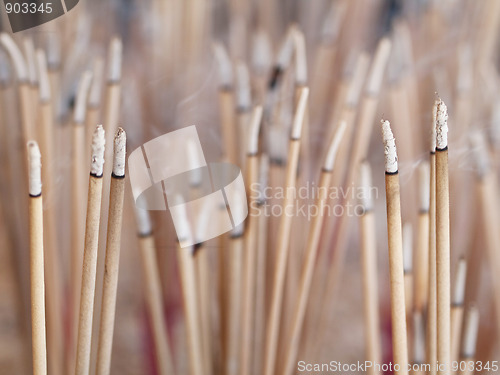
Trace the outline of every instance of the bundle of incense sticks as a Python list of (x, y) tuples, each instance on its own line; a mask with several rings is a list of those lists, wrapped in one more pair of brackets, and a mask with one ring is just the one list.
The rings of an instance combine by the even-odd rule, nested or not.
[[(273, 0), (102, 2), (88, 0), (52, 22), (13, 35), (5, 15), (0, 34), (0, 228), (0, 374), (290, 375), (298, 373), (401, 374), (500, 374), (500, 231), (498, 172), (500, 167), (500, 77), (499, 68), (500, 0), (413, 1)], [(146, 160), (143, 171), (128, 170), (127, 157), (135, 150)], [(141, 172), (153, 187), (138, 196), (133, 174)], [(197, 137), (175, 138), (175, 130), (190, 132), (195, 124)]]

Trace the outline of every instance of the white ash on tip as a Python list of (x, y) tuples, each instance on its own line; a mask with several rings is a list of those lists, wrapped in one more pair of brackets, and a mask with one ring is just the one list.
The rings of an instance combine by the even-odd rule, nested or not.
[(456, 273), (453, 293), (452, 300), (452, 305), (460, 306), (463, 305), (465, 296), (466, 281), (467, 267), (467, 263), (465, 259), (461, 258), (457, 265), (457, 269)]
[(248, 146), (247, 150), (248, 154), (253, 155), (258, 152), (258, 145), (260, 126), (261, 126), (263, 109), (262, 106), (258, 106), (253, 109), (252, 117), (248, 132)]
[(472, 147), (474, 161), (477, 169), (477, 173), (478, 177), (482, 178), (489, 172), (490, 168), (490, 159), (488, 151), (488, 146), (485, 138), (483, 134), (478, 131), (474, 131), (470, 136), (470, 139)]
[(38, 72), (39, 80), (39, 98), (42, 103), (48, 102), (51, 98), (50, 83), (48, 75), (47, 66), (47, 62), (45, 52), (41, 49), (37, 49), (36, 54)]
[(249, 74), (248, 69), (245, 63), (239, 60), (236, 65), (237, 90), (236, 94), (237, 98), (237, 108), (240, 110), (248, 110), (251, 106), (251, 87)]
[(101, 99), (102, 88), (102, 84), (104, 77), (104, 62), (102, 58), (95, 58), (92, 69), (92, 81), (90, 90), (89, 94), (88, 103), (90, 107), (95, 107), (99, 106)]
[(292, 58), (294, 46), (293, 38), (294, 28), (293, 24), (288, 30), (284, 40), (279, 50), (277, 57), (276, 66), (283, 70), (284, 70), (290, 65)]
[(174, 198), (174, 205), (175, 207), (179, 206), (179, 209), (175, 211), (177, 214), (175, 220), (175, 227), (179, 243), (181, 243), (181, 247), (186, 247), (182, 245), (183, 242), (187, 242), (192, 243), (192, 233), (190, 223), (187, 215), (186, 208), (184, 200), (181, 195), (175, 195)]
[(108, 83), (115, 83), (121, 81), (122, 57), (122, 42), (120, 38), (114, 37), (110, 44), (108, 56)]
[(361, 204), (365, 212), (373, 210), (372, 183), (372, 174), (370, 164), (366, 161), (360, 164), (360, 188), (362, 189), (361, 193)]
[(463, 338), (462, 343), (461, 354), (462, 358), (474, 358), (476, 353), (476, 346), (479, 327), (479, 312), (477, 306), (471, 306), (466, 312), (465, 318)]
[(304, 121), (305, 113), (307, 107), (309, 92), (309, 87), (303, 87), (301, 92), (294, 117), (294, 121), (292, 127), (291, 134), (291, 138), (295, 140), (301, 138), (302, 129)]
[(97, 177), (102, 176), (103, 172), (104, 161), (105, 141), (105, 132), (102, 125), (98, 125), (95, 130), (92, 137), (91, 156), (91, 174)]
[(368, 79), (366, 87), (366, 93), (373, 95), (377, 95), (379, 92), (383, 81), (385, 69), (388, 61), (391, 49), (391, 42), (388, 38), (384, 38), (379, 41), (373, 61), (370, 73)]
[(114, 146), (113, 169), (113, 174), (118, 177), (121, 177), (125, 175), (125, 167), (126, 145), (126, 133), (120, 126), (115, 134), (114, 141)]
[(32, 196), (39, 196), (42, 192), (41, 169), (41, 154), (37, 142), (33, 141), (29, 141), (27, 144), (28, 151), (29, 171), (29, 194)]
[(436, 136), (437, 116), (437, 109), (439, 102), (439, 100), (435, 100), (432, 111), (432, 118), (431, 137), (431, 152), (435, 152), (436, 150)]
[(135, 206), (136, 219), (138, 230), (139, 235), (142, 236), (150, 235), (152, 232), (152, 226), (149, 211), (145, 209), (139, 208)]
[[(246, 201), (241, 191), (238, 190), (233, 193), (233, 200), (234, 204), (231, 205), (232, 217), (235, 218), (239, 218), (244, 217), (244, 213)], [(230, 235), (233, 237), (238, 237), (243, 235), (244, 231), (244, 226), (245, 220), (233, 228)]]
[(38, 77), (36, 65), (35, 49), (33, 39), (29, 37), (23, 39), (23, 46), (26, 58), (27, 65), (28, 69), (28, 74), (29, 80), (32, 85), (38, 85)]
[(418, 170), (419, 192), (420, 208), (421, 212), (428, 212), (430, 207), (430, 167), (428, 161), (424, 161), (419, 165)]
[(74, 122), (77, 124), (82, 124), (85, 120), (87, 99), (92, 79), (92, 73), (89, 69), (82, 74), (79, 82), (78, 87), (75, 103), (75, 107), (73, 117)]
[(443, 101), (440, 98), (437, 104), (436, 121), (436, 149), (441, 150), (446, 149), (448, 145), (448, 116), (447, 107)]
[(345, 120), (342, 120), (339, 124), (328, 150), (323, 167), (327, 171), (331, 171), (333, 170), (337, 152), (346, 129), (347, 124)]
[(396, 146), (395, 139), (392, 132), (389, 121), (385, 120), (381, 120), (382, 126), (382, 133), (384, 146), (385, 164), (385, 171), (388, 173), (394, 173), (398, 172), (398, 162)]
[(5, 48), (11, 59), (19, 81), (22, 82), (27, 82), (29, 78), (28, 71), (25, 60), (19, 48), (11, 36), (4, 32), (0, 32), (0, 44)]
[(412, 272), (413, 262), (413, 229), (411, 223), (405, 223), (403, 226), (403, 231), (402, 235), (403, 239), (403, 268), (405, 273)]
[(214, 52), (216, 61), (217, 61), (219, 74), (220, 86), (226, 88), (233, 86), (233, 78), (232, 63), (230, 58), (225, 47), (219, 42), (215, 42), (213, 45)]
[(252, 45), (252, 67), (258, 74), (262, 74), (270, 69), (272, 62), (272, 49), (269, 37), (263, 29), (258, 29), (254, 34)]
[(295, 78), (296, 84), (302, 86), (307, 84), (307, 60), (305, 42), (305, 38), (303, 32), (297, 27), (293, 27), (293, 41), (295, 52)]

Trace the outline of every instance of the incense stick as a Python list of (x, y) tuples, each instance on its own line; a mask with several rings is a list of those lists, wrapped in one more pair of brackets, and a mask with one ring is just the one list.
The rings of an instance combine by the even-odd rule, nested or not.
[(448, 117), (446, 105), (440, 100), (437, 106), (436, 129), (436, 256), (437, 310), (437, 359), (440, 364), (437, 372), (447, 374), (451, 365), (450, 348), (450, 245), (449, 208), (449, 187), (448, 164), (448, 141), (447, 134), (448, 130), (447, 121)]
[[(256, 242), (258, 219), (256, 215), (250, 214), (247, 220), (247, 226), (245, 230), (244, 237), (245, 252), (244, 257), (244, 268), (243, 273), (244, 277), (242, 298), (242, 325), (240, 355), (240, 364), (239, 373), (243, 375), (252, 373), (252, 369), (254, 326), (255, 304), (256, 250)], [(261, 124), (263, 111), (262, 107), (258, 106), (253, 111), (248, 136), (246, 169), (247, 173), (246, 184), (247, 191), (250, 192), (252, 185), (258, 181), (258, 137)], [(248, 195), (249, 207), (253, 207), (257, 199), (253, 194)]]
[(92, 153), (89, 183), (85, 237), (81, 290), (79, 319), (75, 375), (85, 375), (89, 373), (90, 369), (90, 362), (91, 340), (96, 274), (98, 241), (102, 190), (102, 182), (104, 158), (105, 133), (102, 126), (98, 125), (94, 133), (92, 145)]
[[(361, 203), (363, 211), (360, 219), (362, 262), (363, 297), (364, 301), (363, 309), (364, 313), (364, 319), (366, 360), (379, 364), (382, 359), (382, 341), (380, 327), (378, 292), (377, 258), (376, 247), (375, 215), (373, 211), (373, 199), (371, 189), (373, 189), (370, 165), (366, 162), (361, 164), (360, 173), (360, 186), (363, 190)], [(374, 365), (366, 371), (371, 375), (379, 374)]]
[(479, 326), (479, 312), (477, 307), (474, 305), (469, 307), (466, 312), (465, 319), (463, 341), (462, 341), (459, 371), (458, 372), (462, 375), (470, 375), (474, 374), (474, 366), (469, 366), (469, 362), (475, 363), (476, 353), (476, 348)]
[(161, 282), (158, 270), (158, 263), (156, 253), (156, 247), (149, 215), (148, 211), (136, 207), (136, 215), (138, 230), (138, 238), (142, 263), (145, 288), (145, 295), (146, 305), (151, 321), (151, 327), (155, 348), (155, 358), (159, 375), (165, 375), (174, 374), (170, 346), (168, 341), (166, 324), (163, 309), (163, 299), (161, 289)]
[(456, 268), (455, 279), (452, 301), (451, 302), (451, 318), (450, 322), (451, 330), (451, 357), (452, 363), (459, 360), (460, 354), (460, 342), (462, 334), (462, 328), (466, 282), (467, 264), (465, 258), (462, 257), (459, 261)]
[(301, 132), (304, 119), (309, 91), (308, 88), (302, 88), (299, 100), (295, 114), (289, 146), (289, 152), (286, 173), (286, 195), (283, 201), (283, 209), (280, 221), (276, 251), (276, 256), (275, 273), (273, 282), (272, 303), (267, 325), (266, 356), (264, 371), (264, 375), (272, 375), (274, 371), (277, 353), (279, 329), (279, 321), (281, 313), (281, 308), (289, 246), (290, 232), (292, 221), (292, 217), (285, 213), (291, 207), (293, 208), (295, 203), (294, 193), (296, 181)]
[(395, 374), (408, 374), (407, 366), (408, 362), (406, 323), (404, 284), (403, 255), (402, 232), (398, 168), (398, 162), (396, 150), (395, 140), (391, 130), (389, 122), (382, 120), (382, 131), (384, 144), (385, 162), (385, 174), (387, 209), (387, 219), (389, 254), (389, 263), (391, 286), (391, 314), (394, 364), (399, 366), (399, 370), (395, 370)]
[(413, 310), (412, 303), (413, 305), (413, 229), (410, 222), (403, 225), (403, 262), (404, 276), (405, 298), (405, 302), (407, 318), (407, 322), (409, 322), (411, 317), (411, 313)]
[(40, 152), (37, 143), (32, 141), (28, 143), (29, 173), (29, 223), (30, 245), (30, 266), (31, 300), (32, 336), (33, 374), (38, 375), (43, 375), (47, 373), (46, 333), (45, 320), (45, 302), (44, 269), (43, 232), (43, 214)]
[(114, 140), (113, 172), (112, 170), (109, 206), (106, 246), (105, 268), (101, 312), (101, 319), (100, 324), (96, 375), (102, 375), (109, 374), (110, 370), (116, 303), (116, 296), (118, 284), (118, 278), (121, 234), (125, 180), (126, 133), (122, 128), (118, 128)]
[(321, 172), (319, 185), (320, 193), (316, 201), (316, 205), (318, 212), (310, 226), (305, 256), (305, 262), (302, 269), (302, 273), (299, 285), (298, 297), (294, 305), (294, 312), (291, 331), (290, 332), (288, 349), (286, 351), (283, 375), (292, 374), (298, 352), (300, 341), (300, 336), (304, 320), (312, 279), (321, 232), (324, 216), (324, 209), (328, 198), (328, 194), (332, 173), (334, 167), (336, 155), (346, 127), (346, 122), (340, 124), (332, 141)]

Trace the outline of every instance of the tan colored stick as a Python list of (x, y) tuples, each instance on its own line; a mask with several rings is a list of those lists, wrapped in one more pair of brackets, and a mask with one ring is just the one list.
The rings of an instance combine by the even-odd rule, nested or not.
[(48, 78), (45, 54), (42, 50), (36, 50), (39, 81), (39, 116), (41, 124), (39, 136), (43, 155), (44, 153), (45, 166), (42, 171), (44, 186), (46, 207), (44, 209), (45, 234), (44, 239), (46, 264), (47, 304), (48, 340), (49, 369), (52, 375), (63, 374), (63, 358), (64, 348), (63, 327), (61, 323), (63, 319), (62, 299), (63, 293), (63, 278), (61, 272), (61, 264), (57, 238), (57, 224), (55, 215), (57, 195), (54, 179), (56, 174), (54, 152), (54, 124), (53, 109), (50, 88), (50, 83)]
[(436, 365), (437, 363), (437, 317), (436, 265), (436, 171), (435, 167), (436, 131), (437, 100), (433, 106), (432, 121), (432, 128), (430, 159), (430, 195), (429, 218), (429, 285), (427, 313), (426, 342), (426, 360), (431, 366), (430, 375), (436, 375), (437, 371)]
[(412, 306), (413, 302), (413, 237), (413, 233), (411, 223), (405, 223), (403, 226), (403, 261), (404, 275), (405, 297), (405, 302), (407, 318), (407, 327), (411, 320), (413, 308)]
[(163, 308), (163, 297), (161, 289), (161, 282), (159, 274), (155, 243), (148, 211), (137, 209), (138, 233), (143, 272), (146, 305), (151, 321), (151, 327), (153, 338), (155, 345), (155, 358), (159, 374), (164, 375), (174, 374), (171, 350), (168, 340), (167, 331)]
[(295, 203), (294, 197), (299, 153), (300, 147), (300, 139), (303, 121), (304, 119), (309, 91), (308, 88), (302, 88), (294, 118), (291, 137), (289, 147), (289, 151), (286, 174), (286, 195), (283, 203), (278, 235), (278, 241), (276, 251), (275, 273), (274, 275), (271, 308), (267, 327), (266, 352), (266, 357), (264, 371), (264, 375), (272, 375), (274, 374), (277, 351), (282, 301), (284, 289), (285, 274), (289, 248), (290, 232), (292, 221), (292, 215), (290, 215), (289, 209), (294, 207)]
[(225, 370), (225, 375), (238, 375), (239, 369), (240, 342), (242, 310), (242, 291), (243, 271), (244, 243), (242, 233), (233, 234), (229, 242), (229, 251), (228, 256), (229, 266), (228, 273), (229, 273), (228, 288), (227, 331), (227, 348)]
[(111, 359), (116, 303), (116, 296), (118, 284), (119, 260), (120, 252), (121, 232), (123, 213), (123, 205), (125, 182), (125, 165), (126, 143), (126, 135), (123, 129), (119, 128), (115, 136), (114, 143), (113, 169), (111, 181), (106, 246), (105, 271), (104, 276), (100, 326), (97, 359), (96, 375), (105, 375), (110, 373)]
[(91, 173), (90, 171), (86, 224), (84, 252), (80, 304), (75, 375), (88, 375), (90, 370), (91, 336), (96, 276), (97, 256), (102, 190), (102, 182), (104, 158), (104, 153), (105, 135), (104, 130), (100, 124), (95, 130), (92, 147)]
[(438, 373), (446, 374), (449, 373), (451, 364), (450, 343), (450, 306), (451, 300), (450, 296), (451, 292), (450, 277), (450, 245), (449, 190), (447, 127), (447, 110), (445, 104), (440, 100), (437, 107), (436, 128), (436, 229), (436, 272), (437, 294), (437, 359), (440, 365), (438, 369)]
[[(255, 306), (255, 289), (257, 240), (258, 220), (258, 216), (250, 214), (247, 219), (247, 226), (244, 235), (244, 239), (245, 251), (244, 255), (243, 272), (244, 278), (242, 296), (242, 324), (240, 353), (239, 357), (240, 361), (239, 373), (243, 375), (252, 374), (253, 356), (254, 330)], [(246, 184), (247, 191), (252, 192), (251, 188), (258, 180), (258, 138), (263, 110), (261, 106), (256, 106), (253, 111), (248, 136), (246, 169), (247, 173)], [(251, 208), (255, 204), (257, 197), (249, 193), (248, 201)]]
[(283, 375), (288, 375), (293, 373), (300, 342), (300, 337), (302, 330), (314, 269), (322, 227), (324, 219), (324, 212), (329, 194), (328, 193), (330, 186), (331, 178), (337, 152), (345, 130), (346, 122), (342, 122), (339, 127), (330, 145), (323, 167), (320, 177), (319, 188), (319, 195), (316, 201), (316, 205), (318, 212), (314, 218), (309, 231), (306, 248), (305, 259), (299, 284), (298, 296), (294, 308), (294, 314), (289, 339), (289, 344), (286, 352)]
[(462, 328), (464, 307), (464, 303), (466, 282), (467, 264), (465, 258), (462, 257), (457, 264), (453, 294), (451, 309), (451, 357), (452, 363), (459, 360), (460, 356), (460, 345), (462, 334)]
[(69, 371), (73, 371), (76, 359), (75, 354), (79, 317), (82, 274), (82, 267), (85, 237), (85, 224), (84, 220), (85, 214), (85, 202), (82, 198), (85, 194), (86, 188), (85, 183), (87, 167), (87, 153), (85, 149), (85, 142), (84, 111), (91, 80), (91, 75), (90, 71), (86, 71), (80, 79), (73, 119), (73, 124), (71, 128), (72, 157), (71, 180), (71, 270), (70, 278), (71, 292), (71, 318), (69, 352), (68, 366), (71, 367)]
[(425, 161), (420, 165), (418, 170), (419, 176), (419, 189), (420, 207), (417, 228), (416, 251), (414, 256), (415, 262), (414, 297), (413, 305), (415, 310), (424, 313), (424, 309), (427, 307), (429, 283), (429, 212), (430, 198), (429, 194), (430, 172), (429, 162)]
[(31, 301), (32, 341), (33, 367), (33, 375), (47, 375), (47, 369), (45, 306), (44, 265), (43, 242), (43, 211), (41, 183), (41, 156), (37, 143), (33, 141), (28, 143), (29, 167), (29, 223), (30, 245), (30, 267)]
[[(360, 187), (364, 189), (362, 202), (363, 208), (363, 213), (360, 218), (361, 243), (362, 259), (362, 271), (364, 308), (365, 340), (366, 360), (376, 363), (381, 363), (382, 355), (379, 312), (378, 291), (377, 260), (376, 245), (375, 216), (373, 210), (373, 200), (370, 189), (372, 189), (371, 176), (371, 170), (369, 164), (365, 162), (361, 166), (361, 179)], [(371, 375), (376, 375), (380, 373), (373, 365), (366, 371)]]
[(388, 121), (382, 121), (382, 128), (385, 152), (385, 175), (387, 210), (387, 217), (389, 260), (391, 295), (392, 342), (393, 348), (394, 366), (399, 365), (399, 369), (394, 371), (395, 374), (408, 374), (408, 359), (405, 302), (402, 232), (398, 166), (395, 140)]
[(422, 311), (415, 310), (413, 313), (413, 324), (412, 331), (413, 335), (412, 356), (412, 368), (411, 375), (422, 375), (426, 374), (426, 372), (423, 365), (425, 364), (425, 331)]

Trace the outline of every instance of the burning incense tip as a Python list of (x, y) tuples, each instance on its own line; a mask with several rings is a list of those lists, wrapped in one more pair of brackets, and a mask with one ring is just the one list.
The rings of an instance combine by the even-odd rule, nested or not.
[(114, 143), (114, 147), (113, 170), (113, 175), (119, 177), (123, 177), (125, 174), (125, 166), (126, 144), (126, 133), (120, 126), (115, 134)]
[(245, 63), (239, 60), (236, 65), (236, 71), (237, 85), (238, 89), (236, 95), (237, 93), (237, 106), (238, 110), (243, 111), (247, 111), (251, 106), (251, 90), (250, 79), (248, 69)]
[(297, 85), (302, 86), (307, 84), (307, 60), (305, 42), (305, 38), (303, 32), (299, 28), (295, 26), (292, 30), (292, 35), (293, 43), (295, 51), (295, 80)]
[(136, 218), (139, 236), (144, 237), (152, 234), (152, 226), (149, 212), (148, 210), (135, 207)]
[(458, 263), (454, 288), (452, 300), (452, 305), (457, 306), (462, 306), (464, 303), (466, 283), (467, 263), (465, 259), (461, 258)]
[(231, 60), (224, 46), (218, 42), (213, 43), (213, 49), (215, 54), (215, 58), (217, 62), (218, 66), (219, 73), (220, 85), (223, 88), (231, 88), (233, 85), (233, 78), (232, 65)]
[(300, 90), (300, 95), (296, 111), (294, 118), (294, 122), (292, 126), (292, 130), (291, 137), (294, 141), (300, 139), (302, 131), (302, 128), (304, 120), (307, 103), (309, 92), (309, 88), (305, 87)]
[(108, 83), (118, 83), (121, 79), (122, 57), (122, 42), (120, 38), (114, 37), (110, 44), (108, 58), (109, 63), (108, 72)]
[(99, 106), (101, 100), (102, 84), (104, 73), (104, 62), (102, 58), (96, 58), (93, 64), (92, 73), (92, 81), (90, 90), (89, 94), (88, 105), (95, 108)]
[(398, 173), (398, 163), (396, 146), (394, 137), (390, 126), (390, 122), (386, 120), (381, 120), (382, 126), (382, 133), (384, 146), (385, 164), (385, 171), (388, 173)]
[(47, 62), (45, 52), (41, 49), (37, 49), (36, 54), (38, 72), (39, 80), (39, 98), (42, 103), (48, 102), (51, 98), (50, 83), (48, 75), (47, 66)]
[(412, 259), (413, 261), (413, 231), (411, 223), (405, 223), (403, 227), (403, 268), (405, 273), (412, 273), (413, 264)]
[(41, 169), (41, 154), (37, 142), (33, 141), (29, 141), (27, 144), (28, 149), (29, 171), (29, 194), (32, 196), (39, 196), (42, 192)]
[(361, 199), (361, 204), (365, 212), (373, 210), (373, 201), (371, 192), (372, 184), (372, 174), (370, 164), (366, 161), (361, 163), (360, 170), (360, 186), (362, 190)]
[(461, 354), (463, 358), (467, 359), (475, 357), (476, 351), (476, 345), (478, 333), (479, 325), (479, 312), (476, 306), (471, 306), (468, 310), (466, 314), (465, 320), (463, 337)]
[(74, 119), (75, 124), (82, 124), (85, 120), (86, 106), (88, 94), (90, 87), (92, 79), (92, 73), (89, 69), (82, 74), (79, 84), (76, 98), (76, 102), (74, 112), (74, 116), (73, 121)]
[(0, 43), (6, 50), (12, 60), (12, 64), (15, 68), (18, 80), (22, 82), (27, 82), (29, 77), (28, 74), (28, 70), (23, 56), (19, 48), (10, 35), (4, 32), (0, 33)]
[(430, 207), (430, 166), (428, 161), (424, 161), (419, 165), (418, 172), (419, 188), (420, 210), (422, 212), (428, 212)]
[(91, 175), (98, 177), (101, 177), (103, 173), (104, 158), (105, 142), (105, 132), (102, 125), (98, 125), (93, 133), (91, 151)]
[(324, 166), (324, 170), (328, 171), (332, 171), (334, 166), (335, 161), (337, 152), (341, 141), (343, 137), (347, 125), (346, 121), (342, 120), (339, 125), (330, 145), (325, 159)]
[(477, 175), (481, 178), (486, 175), (490, 168), (490, 160), (488, 152), (488, 148), (486, 140), (483, 134), (477, 131), (470, 135), (470, 138), (473, 150), (473, 155), (474, 159), (477, 169)]
[(30, 84), (34, 85), (38, 85), (38, 78), (36, 66), (35, 48), (34, 47), (33, 39), (29, 37), (23, 39), (23, 45), (28, 69), (28, 73)]
[(258, 139), (262, 116), (263, 111), (262, 106), (256, 106), (253, 112), (248, 134), (248, 147), (247, 151), (249, 155), (253, 155), (257, 154), (258, 150)]
[(447, 148), (448, 144), (448, 116), (447, 107), (443, 101), (440, 98), (437, 104), (436, 119), (436, 149), (443, 150)]

